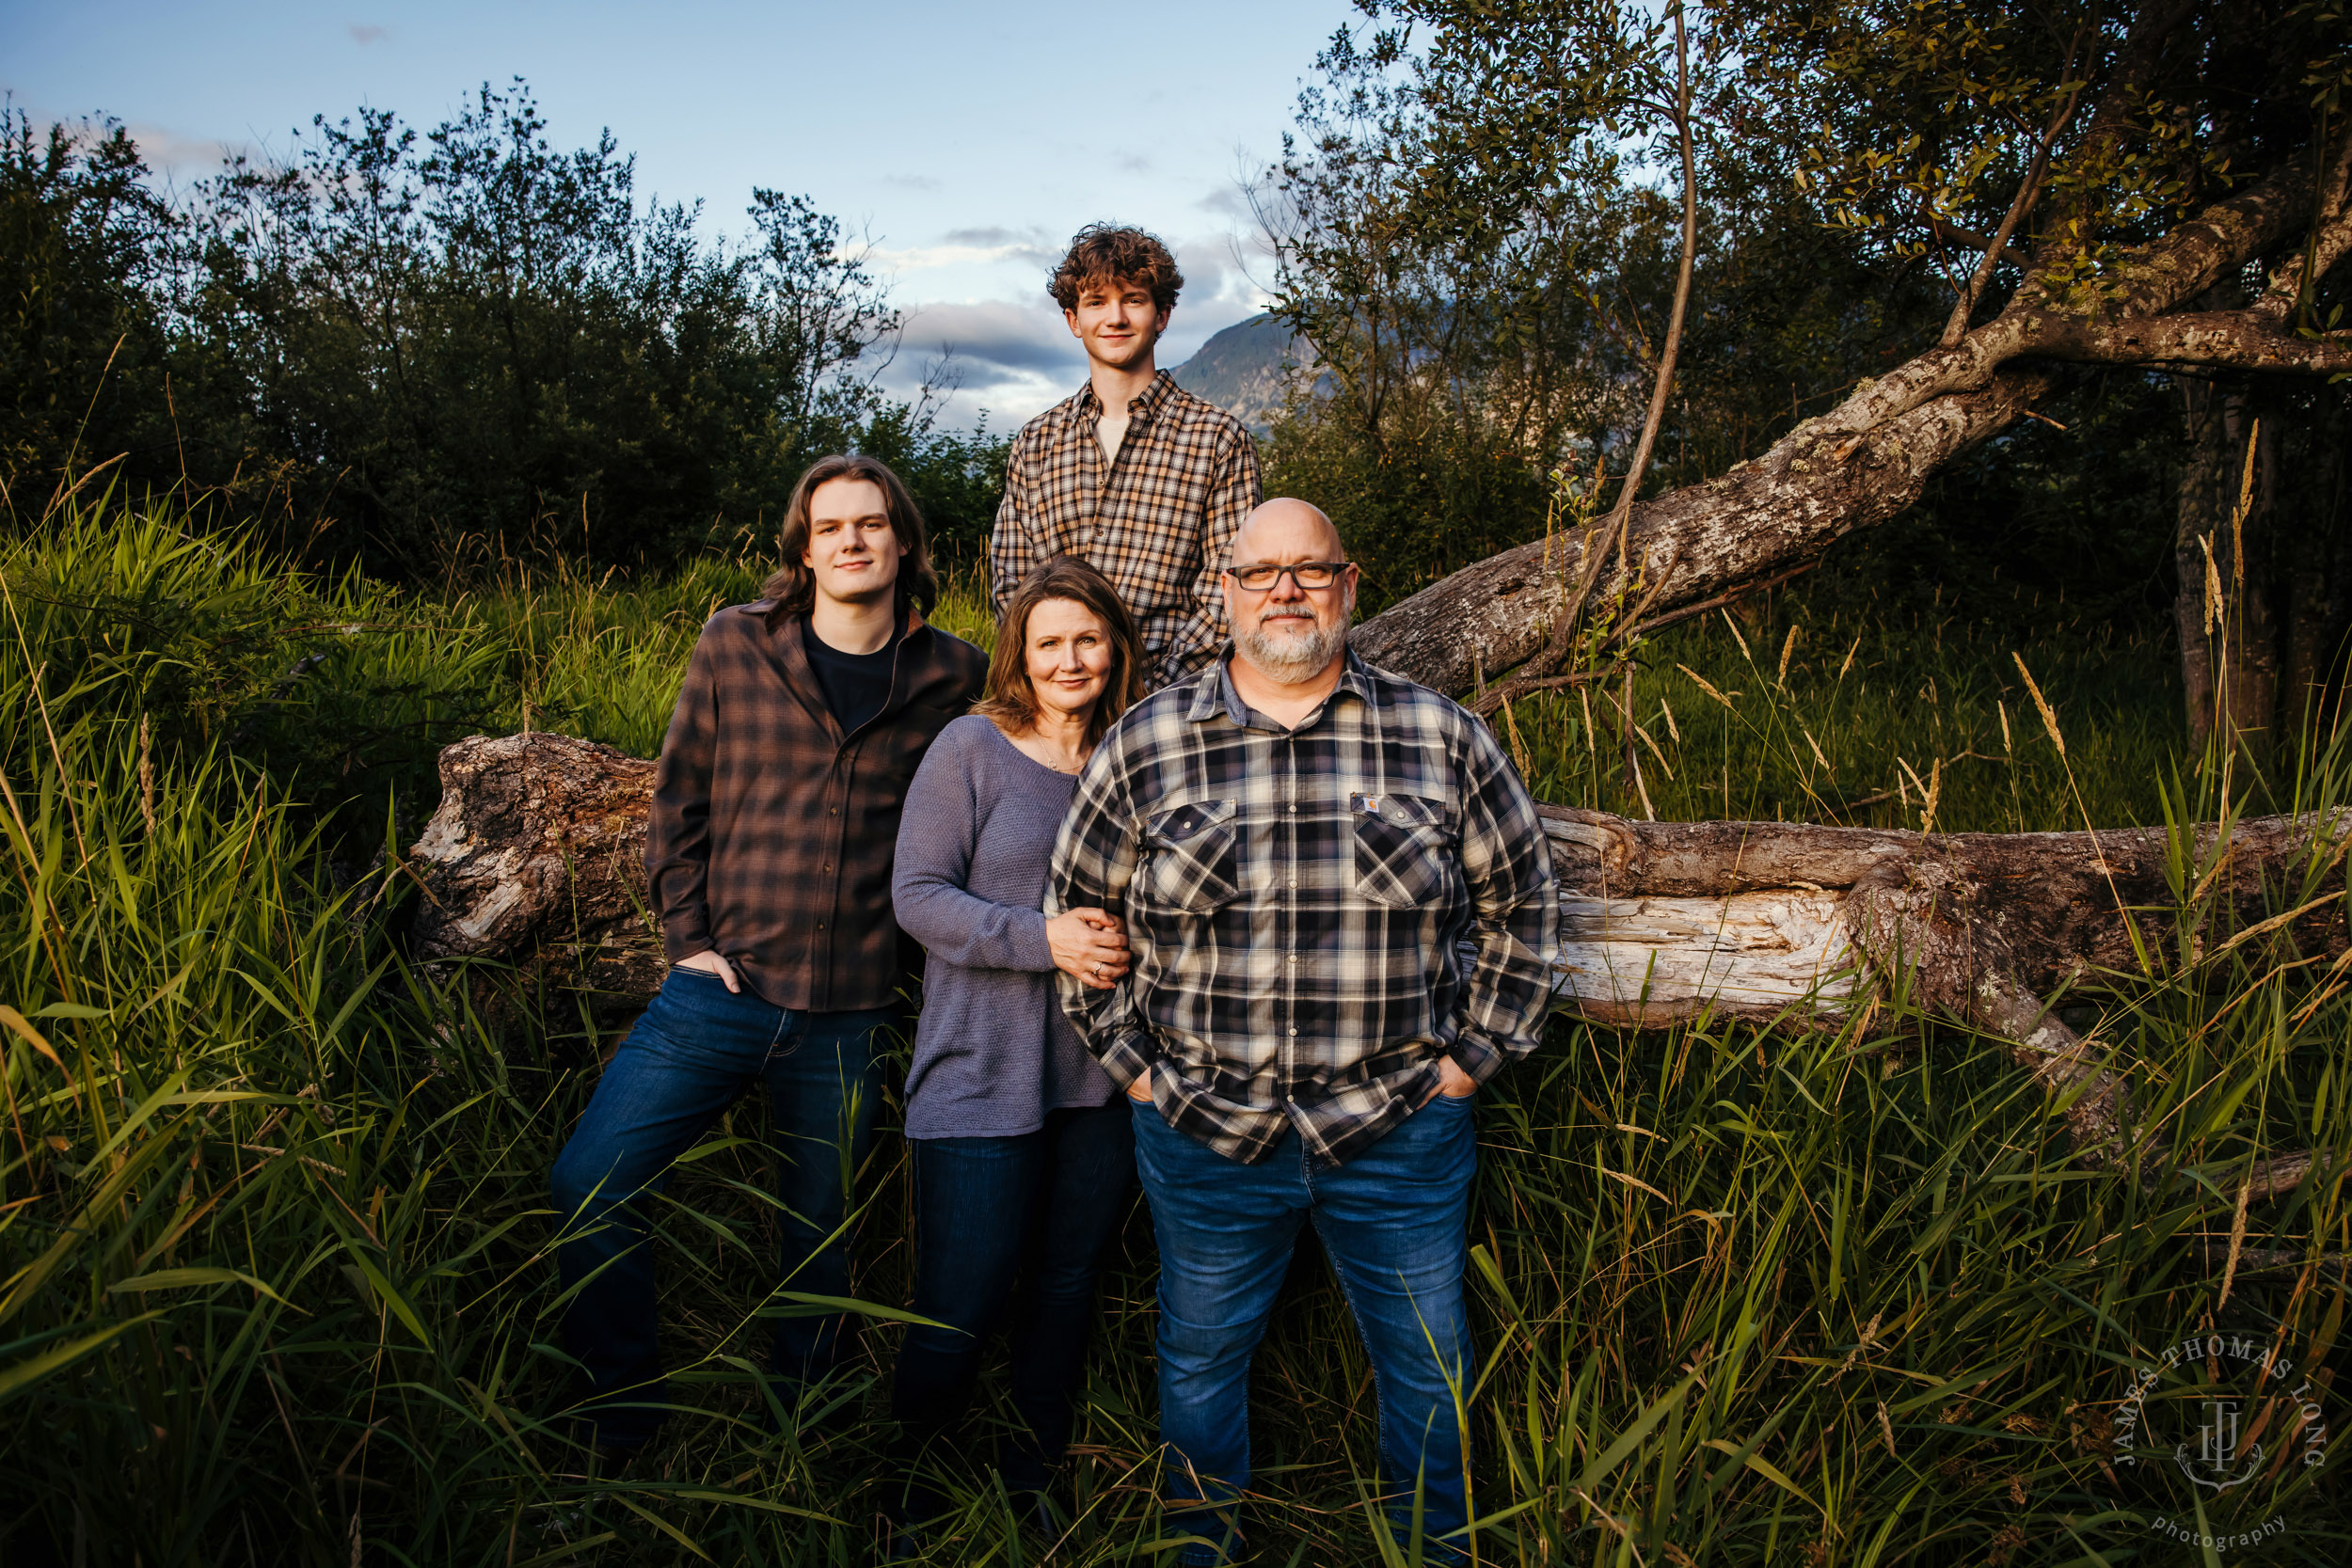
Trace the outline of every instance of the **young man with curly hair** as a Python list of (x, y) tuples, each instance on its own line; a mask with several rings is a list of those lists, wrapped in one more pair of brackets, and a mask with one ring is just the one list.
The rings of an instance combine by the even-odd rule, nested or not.
[(1058, 555), (1077, 555), (1105, 574), (1141, 626), (1149, 687), (1155, 689), (1197, 673), (1213, 661), (1228, 636), (1218, 577), (1233, 533), (1262, 498), (1257, 451), (1235, 418), (1183, 390), (1154, 358), (1184, 280), (1164, 243), (1138, 229), (1097, 223), (1080, 230), (1047, 284), (1089, 362), (1088, 386), (1025, 424), (1015, 438), (991, 546), (991, 577), (996, 610), (1001, 617), (1016, 586), (1038, 565)]

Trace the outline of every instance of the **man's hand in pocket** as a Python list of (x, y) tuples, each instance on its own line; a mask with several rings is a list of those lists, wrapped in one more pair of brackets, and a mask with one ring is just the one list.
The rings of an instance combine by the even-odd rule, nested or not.
[(710, 974), (721, 979), (730, 992), (739, 994), (741, 990), (736, 971), (726, 958), (713, 950), (705, 950), (677, 962), (674, 967), (681, 969), (690, 969)]
[(1441, 1056), (1439, 1060), (1439, 1081), (1436, 1089), (1421, 1102), (1424, 1105), (1438, 1097), (1464, 1098), (1476, 1093), (1477, 1084), (1449, 1056)]

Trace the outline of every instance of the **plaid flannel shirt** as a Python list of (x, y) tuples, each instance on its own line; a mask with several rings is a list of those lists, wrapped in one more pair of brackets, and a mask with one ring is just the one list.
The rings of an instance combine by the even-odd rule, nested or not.
[(1163, 371), (1130, 405), (1130, 423), (1107, 472), (1095, 427), (1104, 410), (1091, 385), (1027, 422), (1015, 437), (989, 551), (993, 599), (1000, 619), (1023, 577), (1057, 554), (1078, 555), (1105, 574), (1139, 624), (1151, 683), (1155, 689), (1190, 675), (1213, 657), (1227, 635), (1218, 578), (1233, 534), (1263, 496), (1256, 448), (1240, 423), (1229, 414), (1185, 392)]
[(1338, 689), (1319, 712), (1292, 731), (1244, 705), (1223, 662), (1139, 704), (1112, 727), (1084, 768), (1053, 856), (1047, 912), (1096, 905), (1125, 919), (1134, 959), (1128, 978), (1109, 991), (1058, 977), (1063, 1006), (1118, 1085), (1149, 1072), (1155, 1103), (1169, 1124), (1232, 1159), (1256, 1161), (1292, 1126), (1316, 1158), (1338, 1163), (1365, 1148), (1411, 1115), (1438, 1083), (1440, 1054), (1481, 1083), (1537, 1046), (1559, 942), (1557, 886), (1534, 803), (1489, 732), (1455, 703), (1349, 656)]
[(765, 601), (722, 610), (707, 622), (693, 650), (659, 760), (645, 850), (650, 887), (671, 961), (713, 949), (732, 962), (752, 992), (778, 1008), (834, 1011), (886, 1006), (906, 979), (890, 891), (899, 816), (908, 786), (931, 739), (978, 696), (987, 655), (925, 621), (907, 604), (888, 698), (881, 711), (847, 736), (830, 710), (798, 633), (802, 618)]

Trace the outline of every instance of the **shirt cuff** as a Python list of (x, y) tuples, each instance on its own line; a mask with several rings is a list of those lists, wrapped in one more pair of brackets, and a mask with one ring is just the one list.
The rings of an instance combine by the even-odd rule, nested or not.
[(1111, 1037), (1096, 1052), (1097, 1059), (1105, 1075), (1121, 1094), (1125, 1093), (1136, 1079), (1147, 1075), (1160, 1053), (1147, 1030), (1128, 1029)]
[(1509, 1058), (1504, 1053), (1481, 1037), (1465, 1031), (1456, 1037), (1445, 1053), (1481, 1088), (1507, 1065)]
[(665, 913), (660, 921), (665, 956), (673, 963), (705, 951), (713, 950), (714, 944), (709, 937), (703, 909), (698, 906)]
[(1017, 961), (1013, 967), (1032, 973), (1052, 973), (1057, 969), (1046, 929), (1048, 916), (1041, 911), (1025, 911), (1026, 918), (1017, 924), (1009, 934)]

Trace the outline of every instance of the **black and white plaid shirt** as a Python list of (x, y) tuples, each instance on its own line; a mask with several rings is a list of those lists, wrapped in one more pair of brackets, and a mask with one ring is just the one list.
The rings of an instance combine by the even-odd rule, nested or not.
[(1115, 461), (1105, 466), (1095, 427), (1104, 410), (1090, 385), (1025, 423), (1014, 440), (990, 551), (992, 592), (1000, 619), (1025, 574), (1058, 554), (1078, 555), (1104, 573), (1137, 621), (1146, 652), (1147, 679), (1156, 689), (1202, 669), (1227, 636), (1219, 578), (1232, 535), (1262, 498), (1258, 455), (1248, 435), (1234, 417), (1184, 391), (1164, 370), (1130, 405), (1128, 425)]
[(1255, 1161), (1293, 1126), (1316, 1158), (1343, 1162), (1402, 1123), (1437, 1085), (1441, 1053), (1481, 1083), (1538, 1044), (1558, 939), (1557, 888), (1534, 803), (1489, 732), (1457, 704), (1349, 656), (1338, 689), (1319, 712), (1292, 731), (1242, 704), (1224, 660), (1139, 704), (1110, 729), (1085, 768), (1055, 849), (1046, 911), (1097, 906), (1125, 918), (1135, 960), (1127, 980), (1106, 991), (1060, 976), (1062, 1004), (1116, 1085), (1150, 1071), (1155, 1101), (1169, 1124), (1232, 1159)]

